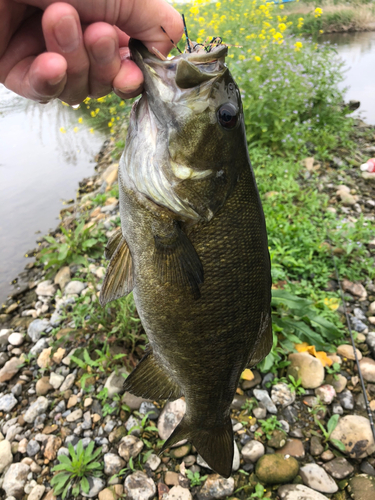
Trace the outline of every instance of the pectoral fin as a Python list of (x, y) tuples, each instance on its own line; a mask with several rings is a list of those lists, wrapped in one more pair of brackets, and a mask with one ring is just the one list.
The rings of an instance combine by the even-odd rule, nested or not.
[(105, 257), (107, 260), (111, 259), (120, 242), (122, 238), (122, 231), (121, 227), (116, 230), (116, 231), (110, 238), (105, 248), (105, 254), (104, 252)]
[[(128, 245), (123, 237), (119, 238), (116, 232), (117, 239), (110, 240), (107, 246), (108, 248), (108, 255), (113, 255), (108, 266), (101, 290), (100, 295), (100, 303), (103, 306), (109, 302), (127, 295), (133, 290), (133, 266), (132, 259)], [(115, 250), (112, 249), (118, 238), (119, 241)]]
[(176, 223), (173, 230), (170, 234), (163, 236), (155, 235), (154, 263), (158, 271), (159, 277), (162, 283), (167, 283), (176, 284), (190, 288), (195, 299), (200, 298), (200, 291), (199, 286), (203, 283), (204, 279), (203, 266), (195, 249), (190, 240)]
[(258, 335), (258, 341), (256, 346), (254, 352), (252, 352), (249, 360), (249, 366), (253, 367), (263, 360), (269, 353), (272, 347), (273, 343), (272, 323), (271, 314), (270, 313), (266, 314), (263, 314), (262, 317), (260, 329)]
[(165, 399), (178, 399), (181, 395), (181, 391), (179, 387), (158, 364), (151, 349), (150, 349), (141, 360), (137, 366), (125, 381), (124, 390), (128, 391), (136, 396), (154, 400)]

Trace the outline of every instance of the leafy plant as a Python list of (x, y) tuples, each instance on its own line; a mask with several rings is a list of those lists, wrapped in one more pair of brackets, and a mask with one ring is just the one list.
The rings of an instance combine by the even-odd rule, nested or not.
[(341, 368), (339, 363), (335, 362), (337, 363), (333, 363), (331, 367), (326, 366), (326, 370), (328, 374), (332, 374), (335, 379), (337, 380), (338, 378), (338, 373), (339, 373)]
[(59, 472), (52, 478), (51, 482), (55, 496), (61, 496), (63, 500), (66, 498), (71, 487), (73, 497), (77, 497), (81, 491), (85, 493), (89, 492), (88, 476), (98, 477), (101, 475), (101, 471), (104, 466), (100, 463), (95, 461), (101, 452), (101, 448), (97, 449), (93, 454), (94, 445), (94, 441), (90, 442), (88, 446), (83, 450), (82, 439), (78, 443), (75, 451), (71, 443), (67, 444), (71, 458), (61, 454), (57, 457), (60, 463), (52, 468), (52, 472)]
[[(263, 431), (267, 438), (269, 440), (272, 436), (272, 432), (277, 429), (282, 429), (282, 426), (275, 415), (274, 415), (266, 420), (260, 420), (258, 421), (260, 424)], [(258, 436), (261, 435), (257, 430), (256, 433)]]
[(301, 378), (298, 378), (298, 380), (294, 380), (296, 379), (291, 375), (288, 376), (290, 382), (288, 385), (291, 391), (292, 392), (296, 392), (297, 395), (301, 395), (305, 394), (306, 391), (305, 390), (302, 386), (302, 382)]
[[(316, 425), (318, 425), (321, 430), (324, 437), (324, 440), (326, 443), (331, 442), (335, 446), (341, 451), (345, 451), (346, 447), (340, 440), (334, 439), (330, 436), (338, 424), (339, 416), (338, 414), (334, 414), (329, 420), (327, 424), (327, 428), (326, 430), (317, 417), (314, 414), (314, 421)], [(319, 436), (319, 434), (314, 431), (312, 433)]]
[(264, 498), (264, 494), (266, 491), (263, 486), (259, 483), (258, 482), (255, 486), (255, 490), (250, 496), (250, 498), (262, 499)]
[(245, 411), (248, 415), (250, 415), (254, 407), (258, 407), (258, 401), (255, 399), (257, 398), (251, 397), (253, 398), (248, 398), (244, 404), (242, 405), (241, 409)]
[(186, 475), (187, 477), (190, 481), (190, 487), (200, 486), (206, 479), (208, 475), (202, 476), (201, 477), (199, 472), (193, 472), (189, 470), (186, 470)]

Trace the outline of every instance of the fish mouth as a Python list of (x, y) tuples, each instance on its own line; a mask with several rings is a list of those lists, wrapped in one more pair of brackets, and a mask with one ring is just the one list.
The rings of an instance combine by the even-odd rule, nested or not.
[(228, 49), (226, 45), (219, 45), (213, 48), (210, 52), (194, 50), (190, 52), (183, 53), (169, 59), (163, 60), (155, 54), (151, 52), (138, 40), (130, 38), (129, 45), (132, 60), (139, 66), (144, 76), (146, 91), (154, 86), (155, 77), (161, 78), (167, 85), (171, 85), (175, 84), (179, 89), (190, 89), (221, 76), (227, 69), (225, 65), (225, 59)]

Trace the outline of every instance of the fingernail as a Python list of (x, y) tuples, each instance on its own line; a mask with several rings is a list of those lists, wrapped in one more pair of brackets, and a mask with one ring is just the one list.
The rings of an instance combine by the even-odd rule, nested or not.
[(61, 83), (65, 76), (65, 71), (64, 73), (58, 76), (54, 79), (52, 79), (48, 80), (48, 84), (52, 86), (55, 86)]
[(78, 48), (80, 40), (77, 24), (75, 17), (71, 16), (65, 16), (55, 25), (54, 29), (54, 33), (58, 44), (63, 52), (68, 53), (72, 52)]
[(116, 44), (113, 38), (107, 37), (103, 37), (96, 42), (92, 47), (92, 53), (93, 57), (97, 63), (102, 65), (109, 64), (113, 60), (116, 55)]
[(141, 93), (143, 88), (143, 85), (139, 85), (141, 86), (131, 87), (126, 87), (120, 88), (116, 87), (114, 90), (123, 94), (128, 95), (132, 94), (137, 95)]

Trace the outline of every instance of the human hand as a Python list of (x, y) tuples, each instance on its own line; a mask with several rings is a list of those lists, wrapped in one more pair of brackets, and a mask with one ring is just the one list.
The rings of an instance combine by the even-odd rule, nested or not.
[(71, 105), (81, 103), (86, 96), (100, 97), (114, 90), (120, 97), (129, 98), (137, 95), (142, 91), (143, 76), (140, 70), (129, 57), (128, 41), (130, 37), (139, 39), (150, 49), (154, 47), (167, 56), (172, 45), (159, 26), (164, 27), (170, 37), (176, 42), (180, 39), (183, 29), (181, 17), (177, 11), (163, 0), (67, 0), (61, 3), (54, 0), (0, 0), (0, 81), (9, 89), (24, 97), (41, 102), (47, 102), (57, 97)]

